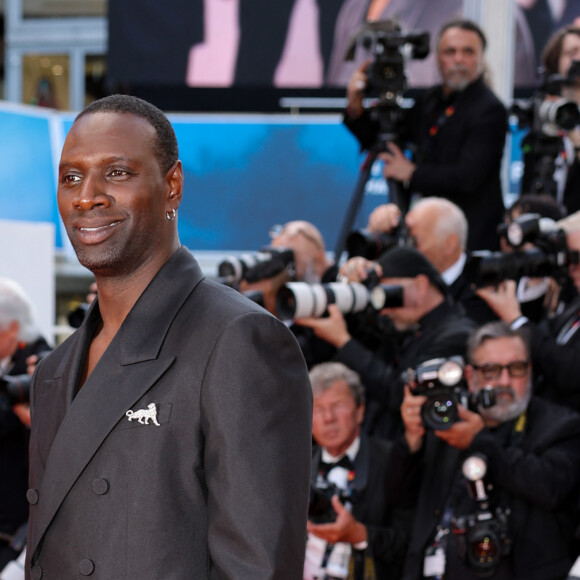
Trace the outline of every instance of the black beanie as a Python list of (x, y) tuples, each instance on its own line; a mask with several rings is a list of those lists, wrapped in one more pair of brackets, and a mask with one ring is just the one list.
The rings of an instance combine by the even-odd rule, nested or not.
[(413, 278), (420, 274), (426, 275), (430, 282), (445, 296), (448, 294), (448, 287), (439, 273), (427, 258), (414, 248), (406, 247), (395, 247), (381, 254), (377, 261), (380, 265), (382, 269), (382, 277), (387, 278)]

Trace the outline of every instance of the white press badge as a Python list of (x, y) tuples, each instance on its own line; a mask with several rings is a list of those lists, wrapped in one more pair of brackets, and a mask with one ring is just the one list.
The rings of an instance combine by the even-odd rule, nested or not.
[(136, 418), (140, 424), (150, 425), (149, 424), (150, 419), (155, 426), (160, 426), (157, 420), (157, 409), (155, 404), (152, 403), (148, 405), (147, 409), (142, 409), (135, 411), (129, 409), (126, 413), (127, 418), (128, 416), (128, 421), (132, 421)]
[(431, 553), (426, 554), (424, 561), (423, 575), (428, 578), (429, 577), (440, 576), (444, 574), (446, 562), (444, 550), (440, 547), (438, 547)]

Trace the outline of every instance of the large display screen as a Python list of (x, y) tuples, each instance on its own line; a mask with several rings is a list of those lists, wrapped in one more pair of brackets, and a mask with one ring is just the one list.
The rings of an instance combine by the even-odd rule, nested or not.
[[(430, 32), (431, 51), (425, 60), (408, 59), (405, 69), (409, 87), (426, 87), (439, 80), (434, 50), (438, 31), (444, 23), (463, 14), (463, 0), (187, 0), (121, 0), (109, 2), (109, 81), (113, 89), (129, 89), (134, 86), (163, 86), (205, 88), (226, 88), (343, 89), (354, 67), (370, 55), (359, 43), (353, 61), (344, 60), (347, 50), (363, 23), (394, 18), (405, 32)], [(578, 1), (514, 0), (515, 30), (515, 87), (532, 87), (536, 82), (541, 52), (549, 37), (560, 27), (571, 23), (580, 16), (580, 7)], [(230, 96), (230, 107), (227, 100), (219, 105), (224, 109), (236, 109), (236, 100)]]

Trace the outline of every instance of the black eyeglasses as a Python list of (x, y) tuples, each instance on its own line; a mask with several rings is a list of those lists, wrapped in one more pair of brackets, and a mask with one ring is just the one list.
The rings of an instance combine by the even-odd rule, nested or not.
[(511, 378), (520, 378), (524, 377), (528, 374), (529, 366), (529, 361), (514, 361), (505, 365), (489, 363), (482, 365), (472, 365), (474, 369), (480, 371), (486, 380), (491, 380), (499, 378), (504, 368), (507, 370)]

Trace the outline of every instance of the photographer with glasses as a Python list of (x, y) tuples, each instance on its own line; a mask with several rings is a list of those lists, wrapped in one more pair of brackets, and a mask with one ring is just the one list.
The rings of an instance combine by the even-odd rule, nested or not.
[[(457, 420), (441, 430), (426, 427), (422, 410), (428, 396), (416, 396), (408, 384), (401, 409), (405, 435), (397, 440), (392, 451), (393, 469), (399, 475), (390, 492), (400, 499), (415, 495), (417, 508), (403, 579), (439, 578), (468, 580), (483, 577), (511, 580), (557, 580), (565, 577), (573, 560), (573, 536), (577, 521), (575, 505), (580, 478), (580, 415), (571, 410), (532, 396), (530, 351), (525, 331), (512, 329), (504, 322), (491, 322), (473, 332), (468, 343), (468, 364), (464, 369), (469, 391), (470, 408), (459, 405)], [(483, 403), (482, 392), (488, 394), (488, 404)]]

